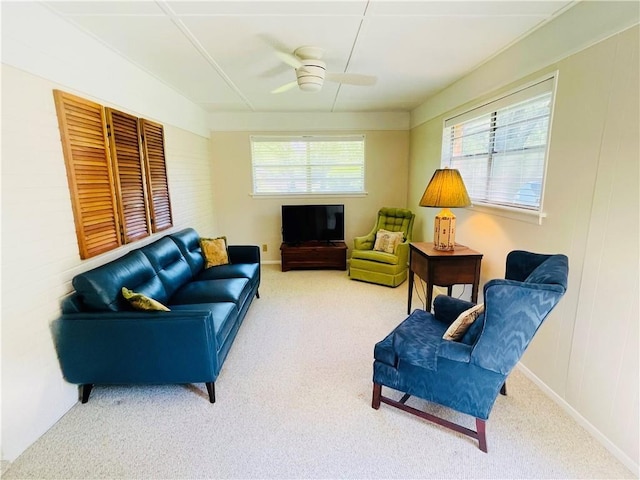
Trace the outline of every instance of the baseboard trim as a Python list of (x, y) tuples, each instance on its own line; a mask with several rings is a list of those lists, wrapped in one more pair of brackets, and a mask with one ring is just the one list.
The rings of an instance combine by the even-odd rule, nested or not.
[(521, 363), (517, 363), (517, 368), (528, 378), (535, 384), (550, 398), (572, 417), (578, 424), (584, 428), (614, 456), (622, 463), (638, 478), (640, 469), (638, 464), (615, 445), (600, 431), (561, 397), (548, 386), (538, 377), (534, 373)]

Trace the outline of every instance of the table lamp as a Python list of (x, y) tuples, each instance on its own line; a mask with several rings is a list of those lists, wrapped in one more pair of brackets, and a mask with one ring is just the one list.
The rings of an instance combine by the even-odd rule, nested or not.
[(419, 203), (420, 206), (429, 207), (442, 207), (442, 210), (436, 215), (434, 225), (434, 247), (436, 250), (451, 251), (455, 249), (455, 226), (456, 218), (449, 208), (463, 207), (470, 206), (471, 202), (459, 171), (455, 169), (443, 168), (435, 171)]

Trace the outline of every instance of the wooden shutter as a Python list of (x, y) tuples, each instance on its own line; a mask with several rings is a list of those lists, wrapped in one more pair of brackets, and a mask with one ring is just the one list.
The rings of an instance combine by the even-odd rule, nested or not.
[(111, 157), (114, 169), (119, 205), (120, 218), (124, 244), (149, 236), (151, 231), (148, 202), (146, 193), (146, 181), (141, 151), (138, 118), (113, 109), (107, 108), (106, 113), (107, 126), (110, 140)]
[(119, 223), (116, 208), (114, 177), (110, 160), (103, 106), (58, 90), (54, 90), (54, 95), (72, 203), (77, 236), (81, 258), (86, 259), (121, 246)]
[(157, 232), (172, 227), (172, 215), (170, 202), (165, 160), (164, 138), (162, 125), (150, 121), (145, 119), (140, 119), (143, 141), (143, 150), (146, 164), (147, 180), (150, 204), (152, 231)]

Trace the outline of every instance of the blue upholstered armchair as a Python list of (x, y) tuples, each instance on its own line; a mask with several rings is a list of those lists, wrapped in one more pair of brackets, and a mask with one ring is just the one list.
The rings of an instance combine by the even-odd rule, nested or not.
[[(433, 314), (417, 309), (374, 348), (372, 408), (378, 409), (381, 402), (398, 408), (476, 439), (481, 450), (486, 452), (486, 422), (499, 392), (506, 394), (505, 380), (521, 357), (543, 321), (558, 302), (567, 289), (568, 261), (566, 255), (544, 255), (514, 250), (507, 257), (505, 279), (493, 279), (484, 285), (484, 310), (457, 341), (445, 340), (443, 336), (457, 317), (474, 304), (443, 295), (436, 297)], [(409, 406), (405, 403), (411, 395), (472, 416), (476, 418), (475, 431)], [(399, 401), (382, 395), (382, 385), (406, 394)]]

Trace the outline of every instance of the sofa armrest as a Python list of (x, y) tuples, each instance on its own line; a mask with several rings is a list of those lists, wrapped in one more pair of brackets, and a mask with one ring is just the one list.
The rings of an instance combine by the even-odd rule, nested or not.
[(196, 311), (76, 313), (63, 315), (54, 321), (51, 326), (55, 346), (64, 378), (71, 383), (81, 384), (176, 383), (210, 382), (215, 380), (220, 369), (212, 313), (206, 309)]
[(242, 263), (260, 263), (260, 250), (258, 246), (254, 245), (228, 245), (228, 253), (230, 262), (235, 264)]

